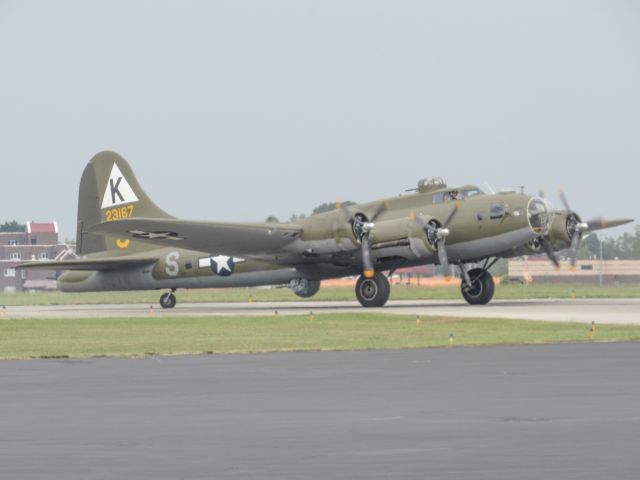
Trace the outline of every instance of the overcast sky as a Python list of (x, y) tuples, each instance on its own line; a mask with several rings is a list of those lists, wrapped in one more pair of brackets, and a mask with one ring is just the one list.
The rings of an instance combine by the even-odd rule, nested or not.
[(543, 188), (551, 198), (561, 186), (581, 216), (640, 217), (638, 186), (640, 150), (640, 2), (630, 1), (343, 1), (86, 1), (0, 1), (0, 220), (58, 220), (64, 239), (75, 236), (78, 182), (84, 165), (96, 153), (107, 148), (123, 155), (132, 165), (143, 187), (158, 204), (176, 216), (195, 219), (261, 221), (271, 213), (283, 219), (327, 201), (348, 200), (364, 201), (400, 193), (425, 176), (443, 176), (451, 184), (488, 182), (495, 188), (524, 184), (531, 193)]

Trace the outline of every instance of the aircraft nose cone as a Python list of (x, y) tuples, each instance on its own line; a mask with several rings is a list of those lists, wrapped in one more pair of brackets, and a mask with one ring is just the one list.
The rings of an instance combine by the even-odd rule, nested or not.
[(544, 234), (548, 232), (551, 224), (551, 207), (549, 203), (543, 199), (538, 197), (532, 197), (529, 201), (527, 208), (527, 217), (530, 227), (535, 234)]

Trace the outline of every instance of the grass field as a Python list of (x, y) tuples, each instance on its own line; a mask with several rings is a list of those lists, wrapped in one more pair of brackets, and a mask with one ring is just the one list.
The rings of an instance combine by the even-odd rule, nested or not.
[[(495, 299), (571, 298), (574, 294), (577, 298), (633, 298), (640, 297), (640, 285), (636, 284), (610, 285), (600, 286), (587, 284), (535, 284), (531, 285), (496, 285)], [(16, 293), (12, 294), (0, 293), (0, 305), (14, 306), (19, 305), (93, 304), (110, 303), (134, 303), (157, 304), (161, 291), (125, 292), (71, 293), (56, 292)], [(304, 300), (294, 295), (288, 288), (234, 288), (232, 289), (212, 289), (181, 291), (177, 292), (179, 302), (247, 302), (250, 298), (254, 301), (276, 301), (283, 302)], [(443, 287), (425, 287), (394, 285), (391, 292), (391, 300), (452, 299), (461, 299), (459, 286)], [(331, 287), (321, 289), (317, 295), (307, 300), (314, 301), (343, 300), (355, 300), (355, 295), (352, 288)]]
[(313, 320), (308, 316), (230, 317), (158, 317), (94, 319), (0, 319), (0, 358), (5, 359), (196, 354), (320, 350), (346, 350), (437, 347), (450, 346), (449, 335), (453, 334), (453, 345), (529, 344), (567, 342), (640, 340), (640, 326), (601, 325), (591, 339), (588, 325), (573, 323), (559, 323), (512, 320), (434, 318), (423, 317), (418, 325), (414, 316), (358, 313), (317, 315)]

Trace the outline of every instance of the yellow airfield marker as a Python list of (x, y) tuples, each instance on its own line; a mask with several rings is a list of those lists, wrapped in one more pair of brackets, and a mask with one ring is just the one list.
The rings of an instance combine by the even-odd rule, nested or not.
[(254, 299), (253, 301), (253, 297), (251, 293), (249, 295), (249, 303), (253, 303)]
[(420, 315), (416, 315), (416, 326), (420, 326), (420, 321), (421, 323), (420, 316)]
[(593, 339), (596, 333), (596, 326), (595, 321), (592, 321), (589, 331), (589, 338), (592, 339)]
[(150, 305), (149, 308), (149, 315), (154, 315), (155, 313), (154, 308), (153, 310), (153, 305)]
[(452, 345), (454, 340), (454, 335), (452, 331), (450, 334), (449, 332), (449, 338), (448, 340), (450, 345)]
[(310, 321), (314, 321), (315, 317), (313, 311), (310, 311), (309, 314), (309, 319)]

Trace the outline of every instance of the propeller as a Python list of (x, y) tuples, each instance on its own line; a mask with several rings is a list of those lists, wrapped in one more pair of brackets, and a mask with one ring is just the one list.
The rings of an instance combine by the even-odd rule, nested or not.
[(559, 191), (559, 197), (566, 210), (572, 218), (573, 226), (573, 232), (571, 237), (570, 254), (570, 265), (573, 270), (576, 263), (578, 251), (583, 237), (584, 232), (588, 231), (590, 228), (589, 224), (581, 221), (577, 213), (571, 209), (566, 196), (563, 191)]
[(552, 246), (548, 240), (543, 236), (539, 237), (538, 238), (541, 246), (549, 259), (554, 265), (557, 270), (560, 269), (560, 264), (556, 254)]
[(437, 227), (428, 222), (423, 218), (413, 212), (411, 213), (411, 217), (424, 229), (433, 234), (435, 238), (438, 257), (439, 262), (445, 273), (445, 277), (449, 278), (449, 267), (448, 256), (446, 250), (446, 238), (450, 235), (450, 231), (448, 227), (457, 214), (461, 204), (455, 202), (449, 214), (443, 223), (441, 227)]
[[(386, 199), (376, 206), (368, 220), (364, 214), (360, 213), (355, 213), (347, 206), (341, 206), (338, 202), (336, 205), (340, 212), (340, 216), (345, 221), (351, 223), (354, 234), (361, 244), (361, 248), (363, 268), (363, 275), (367, 278), (372, 278), (375, 274), (375, 269), (373, 263), (369, 236), (375, 225), (375, 220), (385, 211), (389, 208), (389, 204)], [(335, 232), (336, 244), (340, 241), (339, 231), (336, 226)]]

